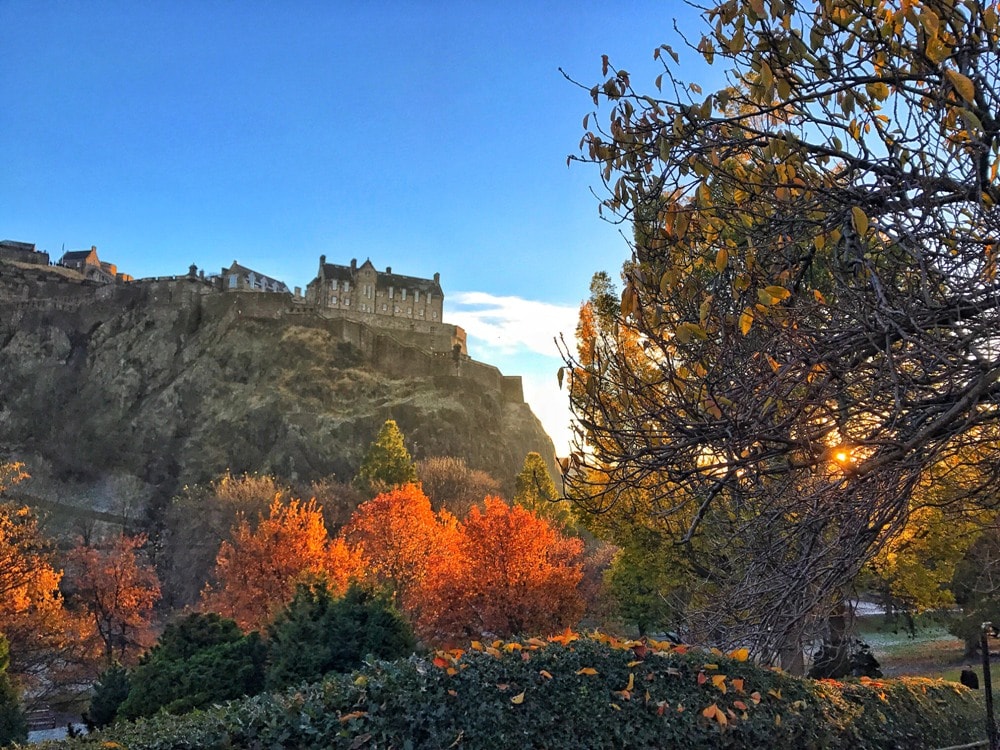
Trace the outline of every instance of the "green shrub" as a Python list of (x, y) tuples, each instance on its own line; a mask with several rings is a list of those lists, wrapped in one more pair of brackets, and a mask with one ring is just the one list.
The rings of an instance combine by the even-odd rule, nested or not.
[(0, 747), (16, 741), (23, 741), (27, 739), (27, 724), (26, 717), (21, 707), (18, 695), (6, 672), (9, 664), (9, 647), (8, 642), (4, 636), (0, 633)]
[(167, 626), (159, 642), (144, 657), (131, 674), (128, 696), (119, 708), (119, 716), (129, 719), (153, 715), (162, 709), (170, 713), (181, 713), (238, 697), (255, 694), (262, 690), (266, 649), (257, 633), (244, 635), (235, 622), (214, 614), (193, 614)]
[[(440, 653), (431, 660), (413, 657), (405, 661), (372, 664), (352, 675), (334, 675), (319, 683), (281, 694), (264, 694), (183, 718), (160, 717), (89, 738), (89, 742), (115, 741), (132, 750), (204, 747), (396, 748), (623, 748), (811, 748), (827, 750), (928, 749), (969, 742), (983, 737), (983, 707), (978, 695), (954, 683), (921, 679), (845, 683), (804, 680), (716, 654), (677, 650), (651, 654), (642, 660), (602, 638), (566, 639), (561, 643), (526, 642), (488, 647), (461, 655)], [(80, 741), (69, 741), (60, 747), (87, 747)]]
[(346, 672), (360, 667), (366, 655), (381, 659), (399, 658), (414, 652), (415, 641), (409, 625), (384, 597), (374, 595), (355, 585), (351, 586), (343, 597), (335, 598), (324, 583), (300, 584), (292, 601), (269, 628), (267, 684), (270, 689), (278, 689), (303, 682), (314, 681), (331, 672)]
[(94, 692), (88, 709), (84, 716), (84, 720), (89, 727), (102, 728), (113, 723), (117, 716), (120, 706), (127, 698), (130, 686), (127, 670), (120, 664), (116, 663), (101, 673), (94, 687)]

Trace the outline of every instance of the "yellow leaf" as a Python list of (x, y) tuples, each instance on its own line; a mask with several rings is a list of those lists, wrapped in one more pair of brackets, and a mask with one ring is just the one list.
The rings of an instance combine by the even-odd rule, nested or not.
[(770, 297), (776, 301), (782, 301), (791, 296), (791, 292), (787, 289), (781, 286), (775, 285), (770, 285), (765, 288), (765, 290)]
[(715, 675), (711, 678), (714, 686), (724, 694), (727, 692), (726, 681), (726, 675)]
[(712, 663), (705, 663), (707, 664), (703, 664), (703, 669), (711, 670), (715, 670), (719, 669), (718, 664)]
[(720, 273), (726, 269), (728, 262), (728, 251), (725, 247), (719, 249), (715, 259), (715, 264), (716, 270)]
[(523, 704), (525, 697), (525, 693), (523, 690), (520, 694), (516, 695), (511, 698), (511, 703), (517, 705)]
[(741, 648), (733, 651), (729, 654), (730, 658), (735, 660), (741, 662), (747, 661), (749, 657), (749, 652), (747, 648)]
[(360, 675), (353, 681), (356, 686), (364, 687), (368, 683), (368, 678), (364, 675)]
[(968, 102), (973, 102), (975, 95), (975, 88), (973, 82), (966, 76), (954, 70), (948, 70), (944, 71), (946, 76), (962, 99)]
[(781, 726), (781, 716), (779, 715), (775, 715), (775, 717), (774, 722), (776, 726)]
[(769, 695), (781, 701), (782, 695), (780, 689), (773, 689), (768, 691), (768, 695)]
[(627, 685), (624, 689), (624, 691), (631, 692), (634, 688), (634, 673), (630, 673)]
[(587, 676), (597, 675), (598, 673), (596, 669), (588, 667), (584, 667), (586, 668), (582, 668), (575, 673), (578, 675), (589, 675)]
[(610, 706), (617, 711), (621, 711), (621, 707), (617, 704), (612, 702), (611, 704), (610, 702)]
[(751, 328), (753, 323), (753, 314), (751, 309), (747, 308), (742, 313), (739, 320), (739, 327), (742, 335), (747, 335)]
[(856, 232), (861, 235), (863, 235), (867, 232), (869, 221), (867, 216), (861, 208), (855, 205), (852, 209), (852, 223)]

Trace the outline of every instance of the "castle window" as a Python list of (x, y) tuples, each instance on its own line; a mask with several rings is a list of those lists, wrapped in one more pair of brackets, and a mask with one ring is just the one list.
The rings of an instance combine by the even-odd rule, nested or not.
[(406, 300), (407, 292), (407, 290), (405, 288), (401, 290), (401, 296), (402, 300)]
[(372, 285), (365, 285), (365, 293), (366, 297), (371, 298), (372, 296)]
[(394, 306), (394, 312), (395, 314), (399, 314), (400, 310), (399, 306)]
[(410, 317), (412, 317), (412, 308), (408, 308), (407, 311), (407, 315)]
[(237, 288), (238, 282), (238, 277), (235, 275), (231, 275), (229, 278), (229, 288)]
[(382, 311), (387, 311), (387, 304), (383, 303), (381, 307)]
[(393, 287), (390, 286), (388, 290), (388, 295), (389, 299), (392, 299), (393, 297)]
[(415, 290), (414, 293), (414, 301), (415, 303), (419, 303), (419, 294), (420, 294), (419, 290)]
[(351, 302), (350, 298), (345, 298), (343, 301), (343, 305), (345, 306), (349, 306)]
[(432, 319), (436, 320), (438, 316), (436, 311), (432, 313)]
[(425, 317), (425, 311), (422, 309), (418, 311), (419, 317)]
[(337, 305), (338, 299), (336, 295), (332, 295), (330, 298), (330, 304), (333, 305)]
[(350, 290), (350, 282), (345, 280), (344, 282), (343, 280), (343, 291), (345, 292), (349, 292)]

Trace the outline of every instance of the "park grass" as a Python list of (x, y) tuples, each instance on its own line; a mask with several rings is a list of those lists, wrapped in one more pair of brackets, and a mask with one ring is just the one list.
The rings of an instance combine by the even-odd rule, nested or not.
[(942, 617), (931, 615), (917, 616), (912, 634), (901, 620), (889, 621), (882, 615), (870, 615), (857, 618), (858, 637), (869, 645), (883, 672), (886, 677), (916, 676), (943, 679), (957, 682), (961, 670), (970, 662), (977, 673), (981, 674), (981, 662), (978, 658), (971, 660), (964, 655), (964, 642), (950, 634)]

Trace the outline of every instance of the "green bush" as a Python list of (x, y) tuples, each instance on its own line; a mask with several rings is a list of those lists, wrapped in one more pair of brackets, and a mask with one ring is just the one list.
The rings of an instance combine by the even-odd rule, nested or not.
[(27, 739), (27, 724), (26, 717), (21, 707), (18, 695), (6, 672), (9, 664), (9, 647), (8, 642), (4, 636), (0, 633), (0, 747), (18, 741), (23, 741)]
[(130, 686), (127, 670), (120, 664), (116, 663), (101, 673), (94, 687), (94, 693), (91, 699), (89, 707), (83, 718), (89, 727), (102, 728), (113, 723), (117, 716), (120, 706), (127, 698)]
[(166, 750), (170, 748), (290, 747), (303, 748), (581, 748), (811, 748), (827, 750), (928, 749), (964, 743), (983, 737), (983, 706), (978, 695), (954, 683), (921, 679), (845, 682), (803, 680), (715, 654), (674, 650), (637, 659), (631, 651), (597, 639), (588, 638), (547, 645), (537, 641), (486, 647), (481, 651), (369, 665), (353, 675), (336, 675), (314, 685), (280, 694), (265, 694), (185, 717), (159, 717), (58, 746), (79, 749), (112, 740), (131, 750)]
[(415, 641), (409, 625), (384, 597), (374, 595), (355, 585), (351, 586), (343, 597), (335, 598), (324, 583), (300, 584), (292, 601), (269, 628), (267, 686), (271, 689), (278, 689), (303, 682), (314, 681), (331, 672), (346, 672), (360, 667), (366, 655), (381, 659), (395, 659), (413, 653)]
[(245, 636), (235, 622), (214, 614), (193, 614), (167, 626), (159, 642), (144, 657), (131, 674), (128, 696), (119, 708), (119, 716), (129, 719), (153, 715), (162, 709), (170, 713), (181, 713), (238, 697), (257, 694), (263, 687), (266, 650), (257, 632)]

